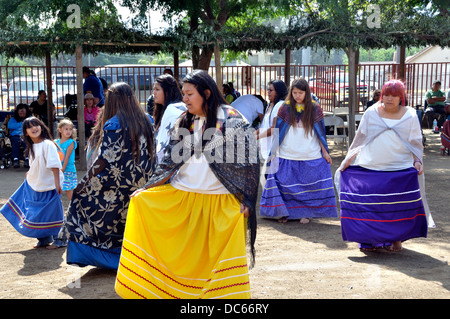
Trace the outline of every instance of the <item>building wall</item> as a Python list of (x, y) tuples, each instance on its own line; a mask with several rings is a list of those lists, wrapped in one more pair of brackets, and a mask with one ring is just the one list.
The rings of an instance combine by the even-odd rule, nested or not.
[(421, 63), (442, 62), (450, 62), (450, 48), (446, 47), (447, 48), (442, 48), (438, 46), (434, 46), (434, 47), (428, 50), (422, 54), (420, 54), (415, 57), (408, 60), (407, 59), (407, 63)]

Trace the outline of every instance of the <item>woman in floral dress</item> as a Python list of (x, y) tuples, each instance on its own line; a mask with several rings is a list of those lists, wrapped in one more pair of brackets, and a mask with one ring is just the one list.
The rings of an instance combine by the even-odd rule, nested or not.
[(98, 150), (98, 157), (75, 189), (67, 214), (65, 226), (63, 230), (68, 239), (67, 252), (67, 263), (83, 266), (90, 265), (102, 268), (117, 269), (120, 255), (130, 195), (136, 190), (144, 186), (153, 173), (155, 160), (153, 127), (148, 116), (144, 112), (140, 106), (130, 86), (124, 83), (116, 83), (109, 88), (101, 120), (103, 128), (102, 135), (97, 146)]

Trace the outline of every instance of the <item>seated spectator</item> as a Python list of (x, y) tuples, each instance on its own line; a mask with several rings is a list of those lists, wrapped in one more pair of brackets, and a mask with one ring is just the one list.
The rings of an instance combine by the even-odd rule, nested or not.
[[(48, 104), (47, 95), (45, 91), (43, 90), (39, 90), (37, 100), (32, 102), (29, 107), (29, 109), (33, 115), (40, 119), (44, 122), (44, 124), (48, 126), (49, 125), (48, 120), (49, 122), (48, 113)], [(56, 113), (54, 111), (54, 117)]]
[(445, 100), (446, 100), (444, 91), (441, 90), (441, 83), (439, 80), (435, 80), (432, 85), (432, 89), (427, 92), (425, 96), (426, 100), (425, 112), (428, 122), (428, 127), (431, 128), (433, 120), (436, 118), (439, 129), (441, 129), (443, 124), (446, 119), (445, 108)]
[(373, 92), (372, 100), (371, 100), (366, 103), (366, 107), (365, 109), (369, 108), (371, 106), (379, 101), (381, 94), (381, 90), (378, 89)]
[(87, 139), (90, 137), (92, 129), (93, 129), (97, 121), (98, 117), (98, 115), (101, 110), (99, 107), (94, 104), (94, 96), (90, 93), (89, 93), (85, 95), (84, 100), (84, 109), (85, 131), (85, 136)]
[(231, 93), (234, 97), (236, 99), (241, 96), (241, 93), (234, 88), (233, 82), (228, 82), (229, 88), (230, 86)]
[(27, 104), (18, 104), (15, 109), (14, 114), (9, 120), (7, 124), (8, 132), (11, 144), (11, 157), (13, 161), (13, 168), (20, 168), (19, 160), (24, 160), (24, 167), (27, 168), (29, 167), (28, 158), (24, 158), (23, 152), (26, 148), (26, 144), (22, 138), (23, 131), (22, 130), (22, 125), (24, 120), (32, 115)]
[(234, 96), (231, 94), (231, 90), (228, 84), (223, 84), (223, 95), (226, 101), (230, 104), (235, 100)]

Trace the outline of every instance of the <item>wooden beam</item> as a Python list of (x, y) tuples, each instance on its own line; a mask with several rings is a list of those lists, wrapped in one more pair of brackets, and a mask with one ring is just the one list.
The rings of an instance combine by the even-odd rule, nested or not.
[(51, 56), (49, 52), (47, 52), (46, 55), (46, 79), (47, 85), (46, 83), (47, 91), (47, 105), (48, 123), (48, 127), (53, 137), (54, 138), (55, 138), (55, 134), (54, 123), (55, 119), (54, 117), (55, 111), (53, 101), (52, 87), (51, 68)]
[[(103, 46), (122, 46), (124, 45), (133, 47), (158, 47), (162, 45), (159, 43), (126, 43), (104, 42), (83, 42), (82, 45)], [(25, 45), (49, 45), (52, 43), (48, 41), (30, 42), (32, 41), (21, 41), (13, 42), (15, 41), (11, 41), (6, 43), (6, 45), (16, 46)], [(57, 43), (69, 45), (73, 43), (69, 42), (61, 41), (63, 42), (57, 42)]]
[(285, 66), (284, 77), (284, 81), (287, 87), (291, 86), (290, 85), (290, 73), (291, 55), (291, 50), (287, 48), (285, 50)]
[(79, 163), (80, 170), (87, 170), (87, 166), (85, 148), (85, 132), (84, 109), (84, 96), (83, 91), (82, 54), (82, 46), (77, 44), (76, 51), (76, 72), (77, 94), (77, 104), (78, 132), (78, 136), (79, 144), (78, 142), (79, 151), (79, 155), (80, 165)]
[(174, 53), (174, 78), (175, 78), (178, 83), (179, 81), (179, 73), (180, 75), (179, 68), (179, 54), (178, 50), (175, 50)]
[(399, 62), (398, 79), (402, 81), (405, 81), (406, 79), (406, 69), (405, 65), (406, 55), (406, 48), (403, 46), (402, 45), (399, 49)]

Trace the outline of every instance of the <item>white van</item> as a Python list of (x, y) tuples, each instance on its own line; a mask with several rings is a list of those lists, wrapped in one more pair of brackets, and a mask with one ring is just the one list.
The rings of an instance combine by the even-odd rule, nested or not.
[(11, 82), (9, 86), (8, 93), (8, 103), (9, 107), (15, 107), (17, 104), (24, 103), (29, 105), (38, 98), (38, 94), (39, 90), (46, 90), (46, 86), (44, 80), (36, 77), (15, 77)]
[(52, 92), (54, 92), (53, 99), (57, 105), (65, 105), (65, 98), (66, 94), (76, 94), (77, 83), (76, 82), (76, 74), (66, 73), (61, 74), (52, 74), (52, 85), (53, 89)]

